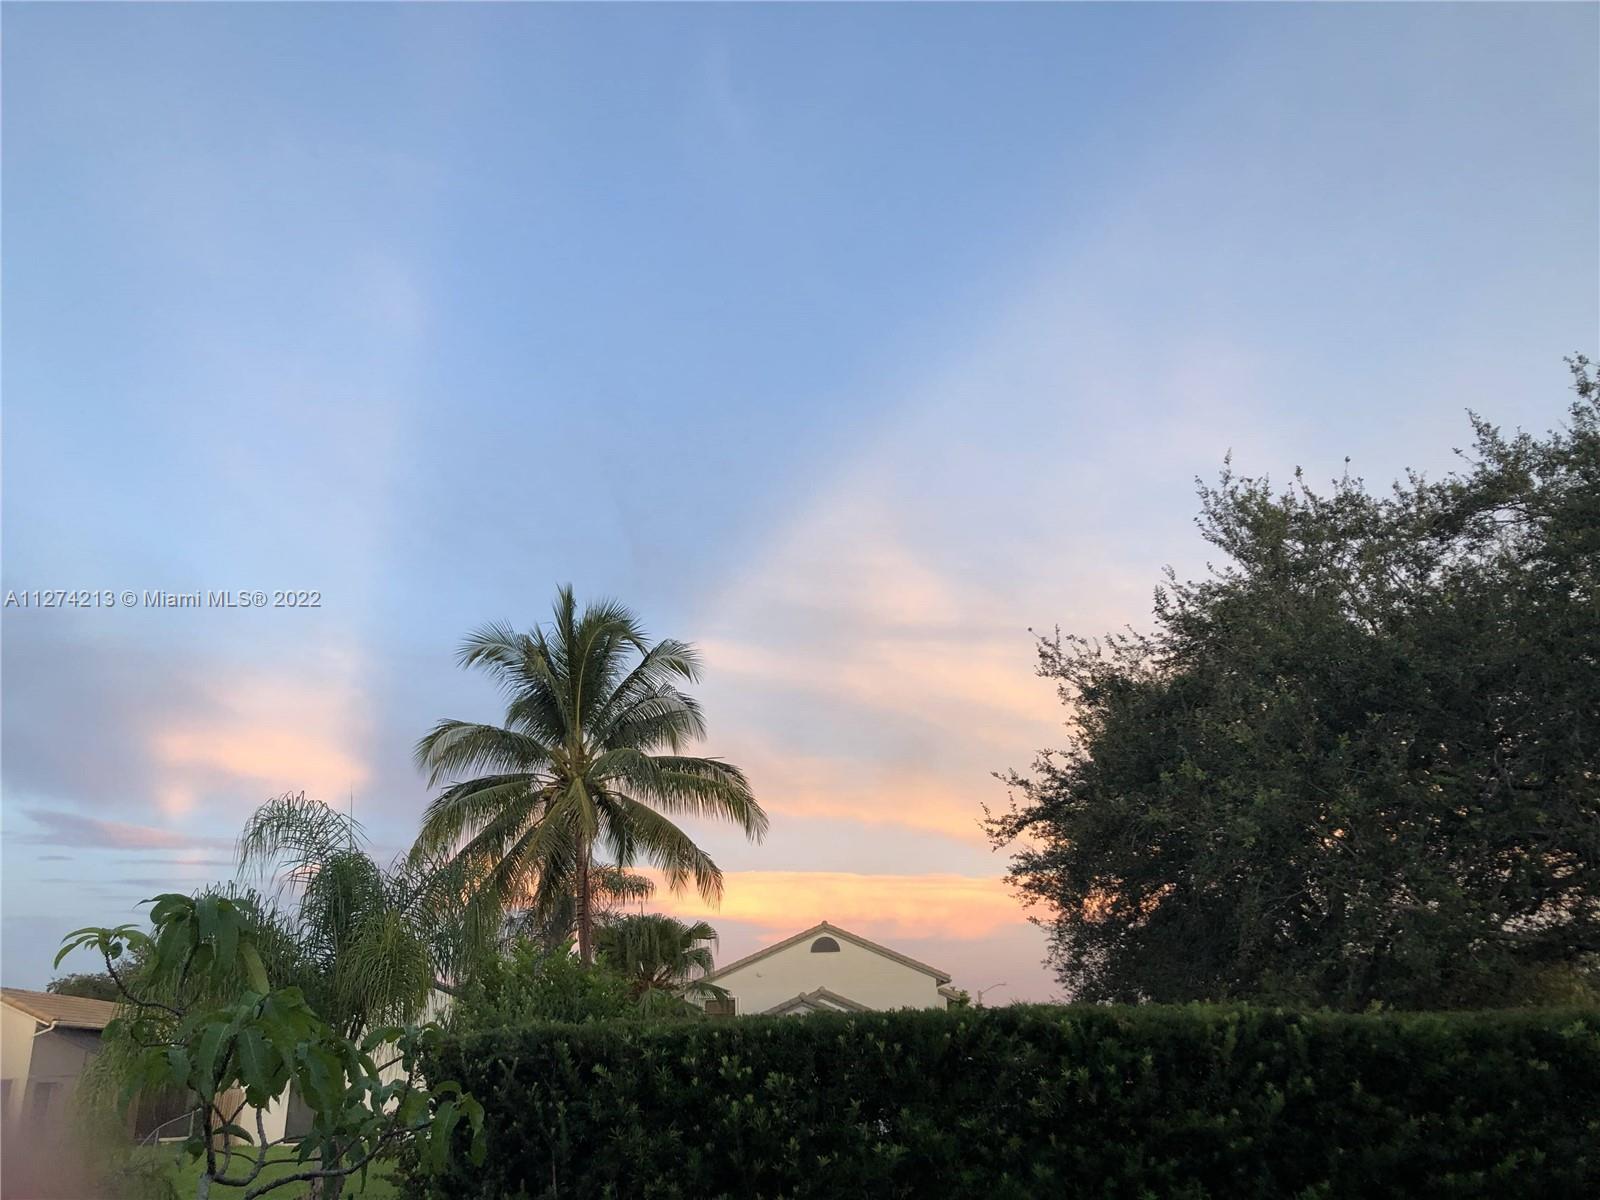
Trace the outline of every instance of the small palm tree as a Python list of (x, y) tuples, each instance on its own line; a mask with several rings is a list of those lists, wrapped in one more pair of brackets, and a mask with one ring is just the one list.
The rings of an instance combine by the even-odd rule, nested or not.
[(615, 918), (597, 930), (599, 961), (625, 978), (633, 996), (647, 1009), (664, 1007), (662, 1002), (700, 995), (721, 998), (727, 993), (704, 979), (714, 969), (713, 950), (717, 937), (715, 929), (703, 920), (690, 924), (662, 914), (644, 914)]
[(462, 897), (464, 886), (453, 863), (401, 858), (384, 869), (365, 851), (363, 829), (354, 819), (300, 793), (282, 795), (261, 805), (250, 817), (239, 839), (239, 869), (276, 881), (283, 904), (258, 906), (272, 917), (271, 928), (295, 948), (293, 977), (325, 1018), (352, 1037), (379, 1024), (414, 1021), (424, 1013), (432, 991), (465, 973), (474, 958), (491, 952), (491, 932), (475, 925)]
[[(424, 858), (448, 855), (471, 882), (473, 903), (501, 916), (523, 906), (547, 913), (565, 896), (572, 897), (580, 958), (592, 963), (596, 869), (648, 863), (660, 869), (675, 892), (692, 882), (706, 900), (720, 899), (723, 873), (671, 817), (712, 816), (731, 821), (755, 842), (764, 835), (768, 821), (741, 771), (720, 759), (683, 755), (684, 746), (705, 734), (701, 709), (678, 685), (698, 679), (700, 658), (692, 646), (669, 638), (650, 645), (633, 613), (612, 601), (592, 604), (579, 611), (570, 587), (557, 595), (552, 626), (521, 634), (504, 625), (488, 625), (465, 640), (458, 657), (463, 667), (485, 670), (499, 683), (508, 703), (502, 726), (445, 719), (420, 741), (415, 755), (431, 786), (446, 785), (427, 809), (412, 855)], [(598, 848), (611, 862), (597, 862)]]
[[(576, 936), (576, 901), (570, 893), (545, 896), (545, 905), (541, 908), (530, 906), (509, 916), (506, 923), (506, 940), (508, 947), (518, 941), (530, 942), (550, 954), (564, 947), (570, 950)], [(648, 877), (608, 864), (596, 863), (591, 874), (591, 905), (596, 928), (620, 915), (624, 906), (645, 903), (655, 894), (655, 884)]]

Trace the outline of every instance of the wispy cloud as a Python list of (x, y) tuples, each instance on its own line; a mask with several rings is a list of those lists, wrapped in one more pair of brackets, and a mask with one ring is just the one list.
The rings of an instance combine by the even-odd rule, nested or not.
[(24, 844), (68, 846), (85, 849), (143, 850), (156, 849), (214, 850), (231, 848), (232, 842), (224, 838), (199, 836), (177, 830), (92, 818), (66, 812), (32, 808), (23, 812), (38, 827), (31, 830), (7, 831), (6, 840)]
[[(139, 627), (63, 619), (8, 623), (5, 651), (5, 770), (8, 804), (44, 804), (68, 797), (77, 810), (197, 818), (232, 826), (252, 806), (274, 793), (301, 789), (334, 799), (362, 786), (372, 776), (366, 757), (370, 734), (358, 655), (326, 644), (299, 648), (292, 658), (273, 656), (267, 643), (259, 657), (249, 657), (250, 641), (224, 650), (193, 640), (176, 647), (162, 646)], [(94, 729), (94, 753), (82, 752), (83, 729)]]
[(325, 798), (339, 796), (366, 783), (369, 767), (354, 753), (366, 735), (355, 715), (360, 709), (351, 686), (336, 671), (316, 680), (287, 678), (259, 672), (230, 679), (227, 687), (210, 687), (189, 712), (176, 714), (149, 732), (149, 755), (161, 779), (159, 799), (163, 811), (175, 816), (189, 810), (207, 785), (220, 777), (250, 787), (257, 800), (274, 791), (305, 790)]
[(974, 843), (985, 842), (979, 824), (982, 803), (999, 800), (1000, 788), (980, 767), (962, 775), (886, 755), (863, 755), (856, 758), (820, 753), (810, 755), (753, 735), (734, 734), (722, 749), (747, 772), (763, 805), (773, 815), (829, 820), (873, 827), (892, 826), (923, 830)]

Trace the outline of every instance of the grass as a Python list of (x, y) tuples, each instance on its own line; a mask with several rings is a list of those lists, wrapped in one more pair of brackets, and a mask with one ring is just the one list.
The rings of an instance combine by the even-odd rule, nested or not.
[[(343, 1194), (348, 1197), (359, 1197), (363, 1200), (394, 1200), (398, 1193), (390, 1177), (393, 1167), (393, 1160), (378, 1160), (370, 1166), (364, 1186), (360, 1176), (353, 1176), (347, 1182)], [(179, 1200), (189, 1200), (196, 1195), (204, 1158), (191, 1159), (178, 1155), (176, 1147), (163, 1147), (146, 1153), (174, 1157), (169, 1177)], [(306, 1168), (296, 1160), (294, 1147), (275, 1147), (269, 1153), (269, 1162), (253, 1186), (292, 1174)], [(311, 1186), (309, 1181), (286, 1185), (268, 1194), (271, 1200), (290, 1200), (307, 1195)], [(210, 1194), (219, 1200), (236, 1200), (244, 1195), (244, 1189), (214, 1186)], [(236, 1159), (230, 1173), (236, 1174), (248, 1169), (248, 1162), (242, 1164)], [(251, 1153), (250, 1147), (242, 1147), (246, 1153)]]

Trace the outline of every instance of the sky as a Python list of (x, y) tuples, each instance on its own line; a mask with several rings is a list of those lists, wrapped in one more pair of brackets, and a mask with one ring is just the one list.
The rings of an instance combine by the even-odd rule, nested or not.
[[(3, 15), (3, 589), (136, 592), (139, 605), (0, 611), (0, 935), (6, 985), (42, 987), (59, 937), (79, 925), (137, 920), (142, 898), (232, 876), (232, 839), (255, 804), (289, 790), (353, 808), (384, 858), (406, 848), (428, 795), (410, 748), (438, 718), (497, 719), (493, 686), (453, 664), (459, 639), (486, 621), (545, 621), (557, 585), (629, 603), (651, 632), (702, 646), (708, 751), (744, 766), (773, 822), (760, 846), (713, 825), (693, 829), (727, 873), (722, 907), (662, 895), (659, 908), (712, 919), (725, 961), (826, 918), (935, 965), (997, 1002), (1063, 994), (978, 822), (1007, 792), (996, 777), (1065, 742), (1060, 701), (1035, 671), (1034, 631), (1146, 628), (1161, 570), (1205, 571), (1193, 489), (1230, 455), (1243, 473), (1328, 479), (1346, 468), (1381, 486), (1407, 467), (1446, 472), (1473, 410), (1506, 427), (1552, 428), (1568, 401), (1563, 355), (1600, 350), (1600, 8), (1594, 5), (486, 6), (6, 6)], [(144, 591), (315, 591), (316, 608), (149, 609)]]

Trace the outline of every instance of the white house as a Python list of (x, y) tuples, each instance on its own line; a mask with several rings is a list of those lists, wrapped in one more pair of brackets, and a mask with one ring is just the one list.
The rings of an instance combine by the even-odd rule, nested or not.
[(781, 941), (715, 970), (705, 979), (728, 992), (728, 1001), (707, 1000), (706, 1011), (714, 1015), (751, 1014), (798, 1015), (820, 1011), (864, 1011), (909, 1008), (946, 1008), (953, 997), (948, 973), (825, 921)]

